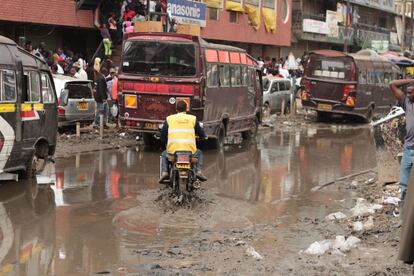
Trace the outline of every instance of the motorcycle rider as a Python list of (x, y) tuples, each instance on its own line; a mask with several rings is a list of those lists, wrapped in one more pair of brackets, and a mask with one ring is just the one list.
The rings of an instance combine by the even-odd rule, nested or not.
[(169, 178), (168, 167), (168, 154), (172, 155), (177, 151), (191, 151), (194, 157), (198, 159), (196, 166), (195, 164), (197, 178), (202, 181), (206, 181), (208, 179), (202, 174), (201, 170), (203, 165), (203, 155), (201, 150), (197, 149), (196, 144), (196, 135), (202, 139), (206, 139), (207, 137), (199, 122), (194, 115), (186, 114), (187, 104), (185, 101), (178, 101), (176, 105), (177, 114), (168, 116), (163, 124), (161, 131), (161, 141), (167, 144), (166, 150), (162, 152), (161, 165), (161, 169), (162, 173), (159, 182), (161, 183)]

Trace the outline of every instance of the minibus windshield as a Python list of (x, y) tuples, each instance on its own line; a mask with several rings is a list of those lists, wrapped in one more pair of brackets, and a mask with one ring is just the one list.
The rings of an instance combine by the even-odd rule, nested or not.
[(194, 76), (196, 72), (195, 45), (193, 43), (189, 43), (162, 41), (155, 41), (134, 40), (125, 42), (122, 64), (122, 72), (143, 75), (177, 76)]

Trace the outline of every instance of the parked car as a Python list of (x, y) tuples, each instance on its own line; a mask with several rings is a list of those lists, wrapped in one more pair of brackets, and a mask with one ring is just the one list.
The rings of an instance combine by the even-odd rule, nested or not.
[(263, 77), (263, 90), (264, 88), (263, 97), (263, 116), (265, 117), (270, 115), (270, 114), (282, 112), (282, 105), (283, 99), (285, 102), (285, 113), (289, 113), (290, 105), (291, 81), (288, 79), (281, 78)]
[(92, 81), (80, 80), (71, 77), (59, 75), (54, 75), (53, 77), (56, 89), (58, 100), (58, 127), (72, 126), (76, 125), (76, 122), (80, 122), (82, 127), (89, 125), (94, 121), (95, 115), (95, 108), (96, 104), (93, 96), (92, 87)]

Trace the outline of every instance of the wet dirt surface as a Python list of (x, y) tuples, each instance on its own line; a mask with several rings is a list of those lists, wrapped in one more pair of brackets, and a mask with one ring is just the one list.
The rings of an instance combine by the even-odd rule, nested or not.
[[(196, 194), (193, 203), (178, 207), (169, 201), (169, 190), (158, 185), (159, 150), (148, 151), (138, 147), (92, 152), (58, 160), (56, 166), (56, 184), (36, 186), (29, 182), (7, 183), (0, 186), (0, 275), (177, 275), (224, 275), (292, 274), (297, 275), (406, 275), (412, 270), (396, 261), (399, 230), (391, 226), (399, 220), (385, 214), (390, 208), (384, 208), (375, 219), (375, 228), (355, 234), (348, 225), (357, 219), (351, 218), (337, 222), (327, 222), (324, 217), (333, 212), (341, 211), (347, 213), (355, 204), (357, 198), (362, 197), (372, 201), (378, 200), (378, 195), (391, 188), (375, 185), (376, 174), (372, 172), (332, 184), (316, 192), (311, 189), (341, 177), (376, 167), (376, 152), (371, 131), (367, 126), (314, 124), (302, 120), (260, 130), (256, 143), (226, 146), (225, 152), (205, 151), (205, 173), (209, 179)], [(319, 257), (299, 253), (315, 241), (356, 234), (363, 242), (345, 255), (326, 254)], [(350, 185), (352, 179), (361, 185)]]

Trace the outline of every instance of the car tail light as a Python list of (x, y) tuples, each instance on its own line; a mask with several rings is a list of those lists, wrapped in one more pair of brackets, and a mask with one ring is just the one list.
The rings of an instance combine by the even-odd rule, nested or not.
[(124, 100), (125, 108), (137, 108), (137, 97), (136, 95), (132, 95), (128, 94), (124, 96)]
[(200, 85), (196, 84), (198, 85), (195, 85), (193, 91), (194, 89), (194, 96), (200, 96)]
[(356, 81), (356, 68), (354, 63), (352, 63), (351, 68), (351, 79), (352, 81)]
[(3, 149), (4, 145), (4, 139), (2, 138), (0, 138), (0, 151)]
[(117, 85), (117, 89), (118, 93), (122, 91), (123, 87), (123, 81), (118, 80)]
[(342, 101), (344, 101), (346, 105), (351, 106), (355, 106), (356, 100), (356, 86), (352, 84), (348, 84), (343, 86), (343, 92)]
[(303, 85), (301, 97), (301, 100), (308, 101), (310, 98), (311, 82), (311, 81), (306, 79), (304, 80), (303, 81)]
[(59, 106), (58, 107), (58, 115), (65, 115), (65, 109), (63, 107)]
[(126, 123), (127, 127), (128, 126), (136, 127), (137, 126), (137, 122), (135, 121), (127, 120)]

